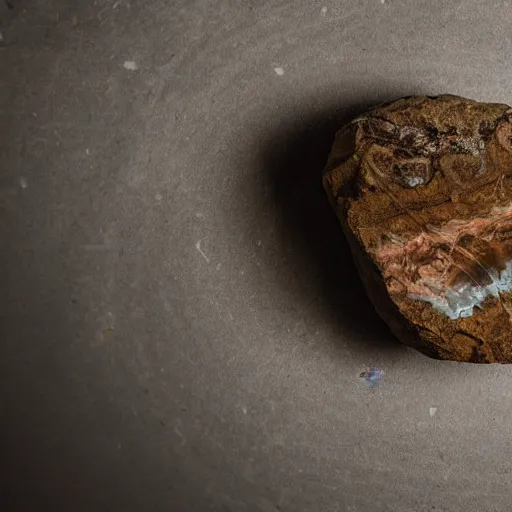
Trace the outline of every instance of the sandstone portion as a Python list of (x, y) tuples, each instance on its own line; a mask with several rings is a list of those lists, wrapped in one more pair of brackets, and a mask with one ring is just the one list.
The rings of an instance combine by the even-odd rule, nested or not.
[(483, 363), (512, 363), (512, 109), (506, 105), (481, 103), (454, 96), (434, 97), (409, 97), (381, 106), (354, 120), (338, 133), (324, 174), (324, 183), (351, 247), (356, 264), (373, 305), (402, 342), (436, 358)]

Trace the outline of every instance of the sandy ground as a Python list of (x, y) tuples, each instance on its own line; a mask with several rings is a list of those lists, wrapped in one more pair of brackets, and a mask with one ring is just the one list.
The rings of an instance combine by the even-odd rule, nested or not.
[(318, 178), (337, 127), (369, 106), (401, 95), (454, 93), (484, 101), (511, 102), (511, 2), (380, 0), (217, 0), (100, 0), (87, 2), (14, 0), (14, 10), (0, 6), (0, 287), (3, 297), (0, 322), (1, 430), (5, 510), (342, 512), (505, 511), (510, 510), (512, 451), (510, 440), (512, 368), (436, 362), (397, 344), (369, 305)]

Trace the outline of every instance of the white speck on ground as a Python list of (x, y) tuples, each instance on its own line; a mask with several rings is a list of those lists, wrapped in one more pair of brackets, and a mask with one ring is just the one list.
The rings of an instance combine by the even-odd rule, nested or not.
[(174, 429), (174, 431), (179, 438), (180, 438), (182, 446), (186, 444), (186, 438), (182, 433), (178, 427), (179, 426), (175, 426)]
[(327, 6), (326, 8), (325, 6), (321, 8), (321, 14), (324, 15), (327, 13)]
[(284, 74), (284, 69), (280, 67), (275, 67), (274, 69), (275, 73), (279, 76), (283, 76)]
[(0, 43), (4, 41), (3, 33), (0, 31)]
[(247, 414), (248, 411), (246, 407), (242, 407), (242, 410), (244, 414)]
[(262, 241), (260, 240), (257, 241), (257, 245), (259, 248), (262, 244)]
[(90, 150), (87, 148), (85, 151), (86, 155), (90, 155)]
[(137, 64), (134, 62), (136, 61), (125, 61), (123, 65), (124, 68), (128, 70), (133, 71), (137, 70)]
[(381, 4), (385, 4), (386, 2), (386, 0), (381, 0)]
[(20, 187), (23, 189), (26, 189), (28, 187), (28, 183), (26, 179), (27, 178), (21, 177), (19, 180)]
[(161, 201), (163, 197), (162, 194), (158, 193), (155, 195), (155, 199), (158, 201)]
[(432, 417), (436, 414), (437, 410), (437, 407), (430, 407), (429, 410), (430, 417)]
[(208, 264), (210, 262), (209, 258), (206, 255), (201, 248), (201, 244), (202, 240), (199, 240), (195, 245), (196, 248), (204, 258)]

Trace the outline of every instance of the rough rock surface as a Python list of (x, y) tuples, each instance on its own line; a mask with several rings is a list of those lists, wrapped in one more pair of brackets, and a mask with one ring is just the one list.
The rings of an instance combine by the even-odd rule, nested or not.
[(374, 306), (402, 342), (436, 358), (483, 363), (512, 363), (512, 109), (506, 105), (481, 103), (454, 96), (434, 97), (408, 97), (379, 107), (356, 119), (338, 133), (324, 174), (324, 183), (351, 247), (357, 267)]

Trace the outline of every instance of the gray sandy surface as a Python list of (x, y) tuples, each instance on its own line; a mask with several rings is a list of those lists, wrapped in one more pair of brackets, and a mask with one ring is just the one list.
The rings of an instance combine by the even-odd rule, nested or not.
[[(100, 0), (87, 2), (14, 0), (14, 10), (0, 6), (0, 287), (3, 299), (0, 312), (1, 430), (4, 510), (344, 512), (510, 511), (512, 499), (512, 368), (433, 361), (397, 343), (369, 305), (318, 179), (336, 128), (371, 105), (403, 95), (453, 93), (484, 101), (511, 102), (512, 2), (380, 0), (209, 0)], [(383, 378), (372, 390), (359, 375), (371, 366), (383, 370)]]

